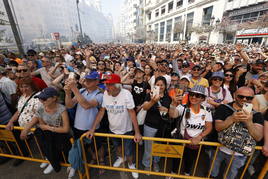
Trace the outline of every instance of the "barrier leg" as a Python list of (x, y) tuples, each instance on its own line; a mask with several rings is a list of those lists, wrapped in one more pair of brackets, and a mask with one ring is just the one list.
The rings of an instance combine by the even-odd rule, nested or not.
[(261, 171), (259, 177), (258, 175), (258, 179), (263, 179), (266, 174), (268, 170), (268, 159), (267, 159), (264, 166)]

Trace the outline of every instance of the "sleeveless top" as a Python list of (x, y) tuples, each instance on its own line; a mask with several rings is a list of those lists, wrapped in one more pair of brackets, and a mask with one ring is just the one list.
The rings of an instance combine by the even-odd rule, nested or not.
[(267, 108), (268, 104), (268, 101), (266, 100), (264, 95), (262, 94), (258, 95), (255, 96), (259, 104), (260, 108), (260, 110)]

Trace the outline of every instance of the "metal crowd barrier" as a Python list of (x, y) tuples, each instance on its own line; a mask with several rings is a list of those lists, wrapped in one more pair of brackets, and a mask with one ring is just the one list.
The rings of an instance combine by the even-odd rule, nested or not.
[[(143, 137), (143, 141), (152, 141), (152, 148), (150, 162), (150, 170), (148, 171), (143, 168), (140, 161), (143, 153), (142, 147), (137, 142), (135, 145), (135, 159), (136, 169), (132, 169), (126, 168), (124, 164), (119, 167), (113, 167), (113, 160), (115, 155), (113, 154), (112, 147), (111, 138), (119, 138), (122, 142), (122, 156), (124, 162), (124, 139), (133, 139), (133, 136), (121, 135), (117, 135), (105, 133), (95, 133), (92, 142), (96, 157), (97, 164), (90, 164), (87, 151), (88, 145), (84, 143), (85, 135), (81, 136), (80, 141), (82, 148), (82, 156), (84, 161), (85, 173), (84, 175), (79, 172), (79, 178), (90, 178), (90, 168), (94, 168), (124, 172), (135, 172), (143, 174), (162, 176), (170, 176), (176, 178), (201, 179), (209, 178), (214, 165), (215, 160), (221, 144), (213, 142), (201, 142), (198, 151), (197, 157), (194, 163), (193, 169), (190, 176), (183, 175), (181, 171), (182, 171), (183, 154), (185, 145), (190, 143), (190, 141), (177, 139), (172, 139), (149, 137)], [(0, 156), (42, 163), (48, 163), (43, 154), (36, 136), (32, 135), (32, 141), (23, 140), (26, 146), (27, 151), (30, 155), (24, 156), (19, 144), (11, 131), (5, 130), (6, 125), (0, 125)], [(200, 164), (200, 159), (204, 146), (214, 147), (215, 150), (211, 164), (206, 175), (198, 176), (198, 168)], [(102, 165), (97, 154), (98, 150), (96, 141), (96, 137), (102, 137), (106, 139), (108, 158), (108, 164)], [(179, 164), (178, 173), (173, 174), (168, 171), (168, 161), (172, 158), (179, 158)], [(157, 156), (164, 159), (164, 165), (159, 172), (152, 171), (153, 156)], [(238, 178), (243, 179), (246, 171), (252, 159), (253, 155), (248, 158), (241, 174)], [(261, 179), (265, 176), (268, 169), (268, 162), (267, 160), (258, 178)], [(226, 170), (222, 177), (225, 179), (230, 169), (234, 156), (233, 154), (230, 161), (226, 166)], [(67, 157), (62, 153), (64, 161), (60, 165), (67, 167), (71, 165), (67, 163)], [(14, 127), (14, 130), (24, 130), (20, 127)], [(256, 151), (263, 149), (259, 146), (256, 146)], [(36, 129), (31, 129), (32, 133)]]
[[(97, 152), (96, 153), (97, 164), (89, 164), (86, 156), (85, 148), (86, 147), (82, 147), (83, 151), (83, 157), (85, 161), (86, 175), (88, 179), (90, 178), (89, 169), (94, 168), (104, 169), (117, 171), (128, 172), (135, 172), (143, 174), (155, 175), (160, 176), (168, 176), (176, 178), (195, 179), (200, 179), (209, 178), (213, 168), (215, 160), (219, 150), (219, 146), (223, 146), (219, 143), (213, 142), (200, 142), (200, 148), (199, 146), (197, 157), (195, 161), (191, 176), (186, 176), (181, 173), (183, 159), (183, 155), (184, 149), (186, 144), (190, 144), (190, 141), (186, 140), (174, 139), (161, 138), (149, 137), (142, 137), (143, 141), (147, 140), (153, 142), (152, 147), (150, 163), (150, 171), (145, 170), (139, 165), (141, 164), (140, 159), (143, 152), (138, 150), (142, 148), (137, 142), (135, 145), (135, 159), (136, 169), (132, 169), (126, 168), (124, 164), (119, 167), (113, 167), (112, 160), (111, 142), (111, 138), (117, 138), (121, 139), (122, 145), (122, 156), (124, 161), (124, 139), (132, 139), (133, 141), (133, 136), (122, 135), (118, 135), (103, 133), (95, 133), (92, 142), (93, 140), (94, 150), (98, 151), (96, 142), (95, 137), (103, 137), (107, 139), (108, 161), (108, 165), (101, 165), (98, 158)], [(207, 175), (203, 176), (197, 176), (197, 171), (200, 158), (202, 149), (205, 146), (207, 146), (216, 148), (213, 157), (211, 164), (208, 171)], [(167, 172), (167, 161), (171, 158), (180, 158), (178, 173), (174, 174)], [(152, 171), (152, 161), (154, 156), (162, 157), (164, 160), (164, 165), (162, 171), (158, 172)], [(253, 155), (252, 155), (247, 158), (246, 163), (241, 174), (238, 178), (243, 179), (244, 176), (252, 159)], [(235, 154), (233, 154), (228, 164), (226, 164), (226, 168), (223, 178), (226, 179), (232, 163)], [(258, 179), (263, 179), (268, 169), (268, 161), (267, 159), (265, 166), (264, 166)], [(85, 135), (83, 135), (80, 140), (82, 146), (84, 146), (83, 138), (85, 138)], [(255, 146), (255, 152), (263, 148), (259, 146)]]
[[(27, 156), (23, 155), (23, 151), (22, 151), (21, 147), (15, 137), (13, 132), (5, 129), (6, 125), (0, 125), (0, 156), (2, 157), (6, 157), (30, 161), (41, 163), (49, 163), (49, 161), (45, 159), (44, 155), (42, 151), (39, 143), (37, 138), (34, 134), (35, 128), (31, 129), (32, 135), (31, 133), (31, 138), (30, 142), (28, 139), (21, 141), (25, 144), (28, 155)], [(64, 155), (63, 151), (62, 154), (63, 162), (61, 162), (61, 166), (65, 167), (69, 167), (71, 165), (67, 162), (68, 158)], [(18, 127), (14, 126), (14, 131), (22, 131), (23, 129), (22, 127)], [(83, 176), (79, 171), (78, 173), (80, 178), (84, 177)], [(73, 141), (71, 138), (71, 143), (73, 143)]]

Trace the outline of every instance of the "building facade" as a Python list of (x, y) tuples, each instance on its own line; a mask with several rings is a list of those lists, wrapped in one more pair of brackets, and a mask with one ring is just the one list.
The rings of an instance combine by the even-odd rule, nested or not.
[(121, 13), (119, 27), (119, 33), (123, 42), (127, 43), (138, 42), (143, 42), (145, 39), (145, 24), (144, 15), (145, 17), (144, 10), (144, 0), (125, 0), (121, 10)]
[[(228, 42), (232, 42), (241, 39), (242, 32), (238, 24), (250, 21), (261, 19), (267, 12), (267, 0), (144, 0), (145, 19), (146, 31), (146, 42), (169, 43), (177, 43), (181, 41), (187, 41), (190, 43), (194, 43), (205, 42), (213, 44)], [(264, 40), (251, 38), (251, 42), (264, 42)], [(260, 32), (266, 32), (265, 28)], [(261, 35), (262, 39), (263, 37), (265, 35)], [(259, 29), (260, 25), (256, 28)]]
[(228, 0), (228, 2), (224, 13), (223, 18), (226, 19), (229, 25), (228, 27), (229, 32), (227, 31), (224, 35), (224, 41), (229, 42), (227, 41), (232, 41), (244, 43), (255, 43), (264, 44), (268, 45), (268, 4), (267, 0), (250, 0), (246, 1), (240, 0)]
[[(37, 39), (51, 39), (51, 33), (58, 32), (62, 38), (67, 41), (76, 41), (77, 37), (80, 33), (79, 27), (78, 16), (76, 5), (77, 0), (21, 0), (17, 1), (13, 0), (9, 0), (14, 16), (17, 20), (17, 23), (20, 30), (24, 46), (26, 47), (32, 44), (33, 41)], [(110, 16), (107, 16), (102, 13), (100, 0), (80, 0), (78, 5), (79, 7), (82, 25), (83, 33), (87, 34), (94, 42), (109, 42), (113, 40), (113, 25)], [(12, 36), (12, 30), (8, 27), (4, 27), (7, 29), (5, 34)], [(0, 10), (5, 12), (4, 6), (2, 1), (0, 1)]]

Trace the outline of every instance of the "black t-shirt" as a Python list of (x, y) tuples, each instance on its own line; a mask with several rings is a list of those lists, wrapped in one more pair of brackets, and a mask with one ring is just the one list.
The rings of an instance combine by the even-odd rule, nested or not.
[(264, 120), (268, 121), (268, 110), (266, 110), (266, 112), (264, 114)]
[[(224, 121), (225, 120), (230, 116), (233, 114), (233, 110), (232, 110), (225, 105), (221, 104), (223, 105), (218, 106), (218, 107), (215, 112), (213, 116), (213, 130), (208, 136), (208, 141), (212, 141), (217, 142), (218, 140), (218, 134), (216, 130), (215, 129), (215, 122), (216, 120), (220, 120)], [(263, 119), (261, 113), (257, 112), (256, 111), (253, 115), (253, 123), (258, 123), (262, 125), (263, 125)], [(233, 103), (229, 103), (230, 106), (233, 107)]]
[(139, 106), (142, 105), (145, 100), (146, 95), (146, 91), (151, 88), (150, 87), (150, 86), (148, 82), (137, 83), (137, 81), (134, 81), (132, 85), (132, 93), (135, 105), (135, 106)]
[[(157, 129), (159, 129), (162, 125), (163, 123), (162, 118), (160, 114), (159, 109), (158, 110), (159, 105), (160, 104), (156, 103), (147, 111), (147, 114), (145, 120), (145, 124), (150, 127)], [(169, 109), (169, 107), (172, 101), (168, 94), (166, 92), (165, 94), (160, 100), (161, 105)], [(151, 99), (150, 94), (147, 94), (145, 100), (146, 101), (150, 101)]]
[[(221, 120), (223, 121), (227, 119), (225, 118), (227, 118), (233, 114), (233, 110), (232, 110), (225, 105), (220, 105), (216, 110), (214, 116), (214, 120)], [(253, 123), (257, 123), (263, 125), (264, 121), (261, 113), (258, 112), (254, 112), (253, 117)], [(229, 103), (228, 105), (232, 107), (233, 107), (233, 103)]]

